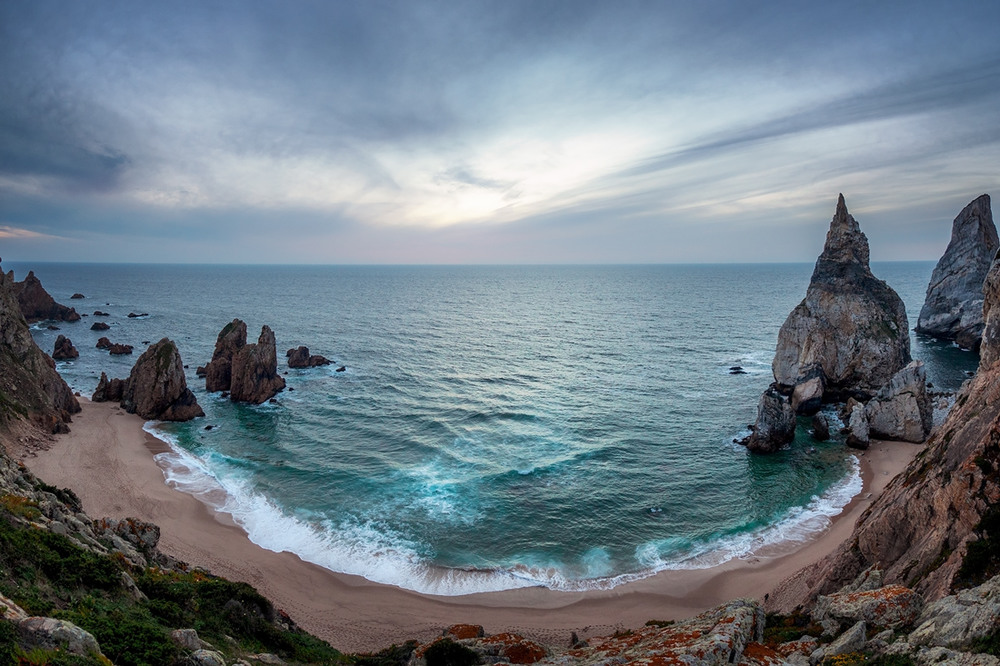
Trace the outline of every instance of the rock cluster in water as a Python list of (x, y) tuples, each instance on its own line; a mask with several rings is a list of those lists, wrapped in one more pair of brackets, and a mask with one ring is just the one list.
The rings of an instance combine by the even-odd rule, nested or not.
[[(813, 415), (826, 403), (852, 399), (865, 404), (889, 383), (910, 361), (908, 322), (902, 300), (885, 282), (876, 278), (870, 271), (868, 241), (840, 194), (823, 251), (817, 261), (804, 300), (792, 310), (780, 330), (772, 369), (775, 381), (761, 399), (753, 432), (745, 442), (749, 450), (760, 453), (773, 452), (794, 440), (796, 414)], [(868, 445), (866, 410), (851, 410), (857, 430), (851, 442), (857, 446)], [(923, 381), (923, 369), (915, 369), (906, 376), (907, 380)], [(895, 409), (899, 401), (891, 403), (886, 399), (880, 400)], [(888, 414), (888, 405), (878, 413)], [(891, 421), (887, 415), (880, 423)]]
[(992, 217), (989, 195), (984, 194), (967, 205), (954, 220), (950, 242), (944, 254), (935, 267), (926, 291), (926, 297), (917, 322), (916, 331), (956, 342), (964, 348), (976, 350), (979, 346), (983, 328), (983, 283), (1000, 243)]
[(73, 345), (70, 339), (60, 334), (55, 341), (52, 357), (55, 360), (67, 360), (79, 357), (79, 352)]
[(277, 374), (276, 340), (273, 332), (267, 325), (263, 326), (257, 344), (246, 344), (247, 328), (243, 321), (235, 319), (220, 330), (212, 359), (204, 368), (207, 391), (229, 391), (230, 399), (234, 401), (260, 404), (270, 399), (285, 387), (285, 380)]
[(49, 320), (72, 322), (80, 320), (80, 316), (75, 309), (57, 303), (47, 291), (43, 288), (39, 279), (30, 271), (22, 282), (13, 281), (13, 270), (7, 275), (10, 282), (21, 312), (28, 323)]
[(309, 368), (333, 364), (332, 361), (321, 355), (311, 355), (307, 346), (300, 346), (297, 348), (289, 349), (286, 353), (287, 363), (289, 368)]

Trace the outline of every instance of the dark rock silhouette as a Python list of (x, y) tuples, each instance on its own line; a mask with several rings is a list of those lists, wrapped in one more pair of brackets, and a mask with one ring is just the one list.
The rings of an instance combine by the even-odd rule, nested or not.
[(236, 352), (243, 348), (246, 344), (247, 332), (246, 324), (240, 319), (234, 319), (221, 330), (218, 336), (211, 361), (205, 367), (206, 391), (226, 391), (230, 388), (232, 377), (232, 359)]
[(264, 325), (257, 343), (246, 345), (235, 353), (232, 360), (232, 379), (230, 387), (230, 400), (260, 404), (270, 399), (285, 387), (285, 380), (277, 374), (277, 364), (275, 336), (270, 328)]
[(65, 360), (79, 358), (79, 352), (73, 345), (70, 339), (60, 334), (55, 342), (52, 358), (56, 360)]
[(20, 282), (13, 282), (13, 270), (7, 275), (10, 281), (21, 312), (28, 323), (32, 323), (45, 320), (54, 320), (70, 322), (78, 321), (81, 317), (74, 309), (55, 302), (52, 296), (48, 294), (32, 271), (28, 273), (24, 280)]
[(195, 397), (187, 387), (180, 354), (175, 344), (166, 337), (149, 347), (137, 360), (128, 378), (124, 383), (121, 405), (127, 412), (137, 414), (143, 418), (173, 421), (186, 421), (204, 414)]
[(288, 350), (286, 354), (288, 367), (293, 368), (308, 368), (332, 364), (332, 361), (321, 355), (310, 355), (308, 347), (304, 346), (300, 346), (297, 348)]

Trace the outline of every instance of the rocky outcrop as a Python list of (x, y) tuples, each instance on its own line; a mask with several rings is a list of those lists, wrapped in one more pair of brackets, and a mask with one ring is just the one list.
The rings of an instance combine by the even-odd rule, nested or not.
[(80, 315), (72, 308), (56, 303), (50, 294), (42, 287), (41, 283), (31, 270), (22, 282), (13, 282), (13, 270), (7, 276), (11, 282), (13, 291), (20, 309), (25, 319), (29, 323), (47, 320), (53, 320), (71, 322), (80, 320)]
[(124, 390), (124, 384), (123, 380), (117, 378), (109, 379), (104, 371), (102, 372), (97, 386), (91, 397), (92, 402), (121, 402)]
[(1000, 620), (1000, 577), (996, 577), (977, 587), (960, 591), (956, 594), (947, 596), (927, 606), (916, 621), (916, 629), (909, 635), (908, 642), (914, 645), (935, 645), (962, 648), (968, 647), (975, 641), (997, 631)]
[(91, 330), (98, 331), (105, 331), (110, 329), (110, 325), (104, 322), (94, 322), (91, 327)]
[(108, 337), (101, 336), (95, 346), (98, 349), (102, 349), (107, 350), (111, 348), (112, 344)]
[(52, 357), (55, 360), (67, 360), (79, 357), (79, 352), (73, 345), (70, 339), (60, 334), (55, 341)]
[(866, 450), (870, 444), (870, 429), (864, 404), (853, 402), (850, 410), (847, 428), (848, 432), (846, 440), (846, 444), (852, 448)]
[(944, 339), (954, 340), (964, 348), (978, 349), (983, 329), (983, 282), (1000, 244), (992, 216), (989, 196), (985, 194), (968, 204), (954, 220), (950, 242), (934, 270), (927, 288), (925, 301), (917, 322), (916, 331)]
[(204, 414), (195, 397), (187, 387), (181, 358), (175, 344), (166, 337), (149, 347), (137, 360), (128, 378), (124, 383), (121, 405), (128, 413), (134, 413), (144, 418), (171, 421), (186, 421)]
[(125, 344), (117, 343), (112, 343), (107, 349), (110, 355), (131, 355), (133, 352), (133, 346)]
[(12, 274), (3, 274), (0, 269), (0, 354), (0, 430), (9, 427), (16, 421), (27, 420), (40, 426), (47, 432), (65, 432), (73, 414), (80, 411), (80, 407), (70, 388), (55, 369), (54, 361), (38, 347), (33, 339), (15, 294)]
[(211, 392), (218, 391), (226, 391), (230, 389), (232, 378), (232, 360), (234, 355), (246, 345), (247, 335), (247, 328), (245, 323), (239, 319), (235, 319), (219, 332), (211, 361), (205, 367), (206, 390)]
[(757, 453), (771, 453), (794, 441), (796, 422), (796, 416), (788, 398), (780, 393), (772, 386), (762, 395), (758, 405), (758, 414), (752, 433), (745, 442), (749, 451)]
[(230, 399), (234, 401), (260, 404), (270, 399), (285, 387), (285, 380), (277, 374), (276, 342), (274, 334), (270, 328), (264, 325), (257, 343), (244, 346), (233, 355), (231, 369)]
[(792, 310), (779, 332), (776, 354), (772, 365), (775, 381), (783, 391), (791, 395), (801, 414), (818, 409), (817, 395), (822, 391), (822, 401), (844, 400), (852, 394), (865, 399), (873, 395), (910, 361), (908, 322), (902, 300), (885, 282), (874, 277), (870, 270), (868, 241), (855, 219), (848, 213), (844, 198), (840, 195), (823, 250), (817, 262), (804, 300)]
[(871, 437), (878, 439), (910, 441), (917, 443), (925, 441), (933, 424), (933, 407), (926, 388), (926, 375), (924, 364), (919, 361), (912, 361), (892, 378), (865, 407), (865, 416), (868, 422)]
[(304, 346), (299, 346), (298, 348), (290, 349), (286, 352), (287, 363), (289, 368), (308, 368), (332, 364), (332, 361), (321, 355), (310, 355), (308, 347)]
[(980, 369), (992, 367), (1000, 358), (1000, 252), (999, 250), (983, 283), (983, 292), (984, 300), (983, 304), (984, 330), (981, 338), (980, 355)]

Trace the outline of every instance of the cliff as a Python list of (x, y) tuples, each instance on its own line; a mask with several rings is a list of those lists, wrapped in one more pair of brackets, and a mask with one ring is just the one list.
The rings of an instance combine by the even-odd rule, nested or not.
[(71, 415), (81, 410), (70, 389), (56, 371), (54, 361), (37, 346), (33, 339), (14, 293), (13, 277), (0, 269), (0, 429), (11, 429), (19, 420), (36, 424), (47, 432), (64, 432), (71, 419)]
[(42, 286), (38, 278), (34, 275), (33, 271), (30, 271), (22, 282), (13, 282), (13, 272), (8, 274), (8, 278), (12, 283), (12, 288), (22, 313), (28, 323), (47, 320), (53, 320), (71, 322), (80, 320), (80, 315), (72, 308), (57, 303), (52, 297)]

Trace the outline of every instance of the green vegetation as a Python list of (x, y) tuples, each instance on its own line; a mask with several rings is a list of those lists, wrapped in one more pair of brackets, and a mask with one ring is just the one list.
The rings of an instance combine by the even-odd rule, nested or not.
[(478, 653), (473, 650), (450, 639), (446, 638), (434, 643), (426, 649), (424, 656), (428, 666), (472, 666), (481, 663)]
[(411, 655), (418, 645), (417, 641), (409, 641), (400, 646), (394, 645), (375, 653), (354, 655), (352, 661), (355, 666), (405, 666), (409, 661)]
[(979, 537), (977, 541), (969, 543), (962, 565), (955, 577), (954, 588), (959, 589), (977, 586), (994, 576), (1000, 574), (1000, 505), (993, 505), (985, 512), (975, 530)]
[(997, 628), (991, 633), (973, 642), (968, 650), (973, 653), (983, 653), (995, 656), (1000, 658), (1000, 628)]
[(766, 616), (764, 635), (764, 644), (772, 648), (782, 643), (799, 640), (804, 634), (819, 638), (824, 631), (818, 623), (813, 622), (809, 616), (797, 611), (787, 615), (771, 613)]

